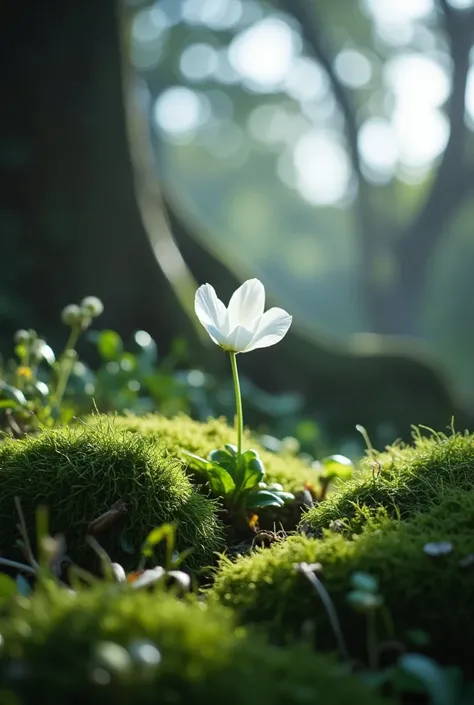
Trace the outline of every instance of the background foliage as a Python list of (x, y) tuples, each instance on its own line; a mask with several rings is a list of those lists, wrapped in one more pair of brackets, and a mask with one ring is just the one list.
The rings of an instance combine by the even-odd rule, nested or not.
[(64, 4), (27, 2), (9, 7), (1, 27), (5, 103), (0, 130), (0, 218), (3, 270), (0, 291), (2, 349), (8, 353), (12, 333), (20, 326), (33, 326), (55, 346), (64, 334), (56, 323), (61, 306), (92, 292), (105, 301), (104, 328), (116, 330), (128, 341), (140, 328), (149, 332), (165, 355), (178, 335), (187, 339), (194, 366), (226, 376), (225, 360), (199, 341), (189, 309), (195, 282), (212, 281), (225, 296), (243, 276), (260, 276), (274, 300), (295, 313), (295, 333), (271, 358), (264, 352), (244, 362), (244, 373), (268, 392), (296, 392), (305, 398), (302, 412), (344, 436), (360, 420), (376, 433), (385, 425), (387, 440), (417, 421), (445, 425), (453, 412), (463, 424), (463, 409), (474, 408), (474, 374), (471, 362), (473, 302), (470, 274), (474, 245), (471, 235), (472, 135), (474, 101), (471, 60), (474, 20), (471, 0), (349, 0), (253, 2), (249, 0), (194, 0), (95, 4), (92, 0)]

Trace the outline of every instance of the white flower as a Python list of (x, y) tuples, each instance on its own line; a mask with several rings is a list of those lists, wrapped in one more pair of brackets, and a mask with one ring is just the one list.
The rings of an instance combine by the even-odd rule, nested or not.
[(228, 307), (218, 298), (214, 289), (210, 284), (205, 284), (199, 287), (195, 296), (195, 311), (198, 318), (214, 342), (226, 350), (235, 353), (245, 352), (273, 345), (280, 341), (286, 334), (292, 322), (292, 316), (282, 309), (273, 307), (264, 313), (265, 297), (264, 285), (257, 279), (250, 279), (237, 289), (231, 297)]

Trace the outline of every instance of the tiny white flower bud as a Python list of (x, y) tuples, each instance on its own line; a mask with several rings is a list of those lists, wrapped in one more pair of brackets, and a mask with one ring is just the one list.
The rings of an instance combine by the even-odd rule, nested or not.
[(87, 296), (82, 300), (81, 305), (81, 309), (84, 314), (89, 317), (95, 318), (101, 315), (104, 309), (102, 302), (98, 297), (92, 296)]
[(70, 326), (74, 326), (80, 321), (81, 317), (81, 311), (79, 307), (74, 304), (70, 304), (64, 308), (61, 314), (61, 319), (64, 324)]
[(17, 344), (25, 344), (29, 342), (30, 340), (30, 335), (27, 330), (21, 329), (17, 331), (16, 332), (14, 336), (14, 342)]

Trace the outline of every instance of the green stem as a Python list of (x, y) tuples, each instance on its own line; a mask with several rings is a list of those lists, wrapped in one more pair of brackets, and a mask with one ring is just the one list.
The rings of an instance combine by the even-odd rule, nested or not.
[(236, 402), (237, 420), (237, 438), (238, 456), (240, 457), (242, 450), (243, 420), (242, 403), (240, 386), (237, 367), (236, 354), (235, 352), (230, 352), (230, 355), (234, 385)]
[(76, 344), (81, 332), (81, 326), (74, 326), (72, 329), (65, 347), (59, 361), (59, 372), (55, 396), (57, 405), (60, 406), (72, 368), (72, 362), (67, 358), (69, 351), (74, 350)]

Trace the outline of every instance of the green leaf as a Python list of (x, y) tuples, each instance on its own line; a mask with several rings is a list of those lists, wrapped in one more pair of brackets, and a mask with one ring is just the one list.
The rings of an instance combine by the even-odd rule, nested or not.
[(271, 483), (268, 485), (268, 489), (272, 491), (283, 492), (283, 486), (279, 483)]
[(352, 477), (354, 466), (351, 460), (344, 456), (336, 454), (322, 459), (320, 462), (324, 470), (324, 476), (327, 480), (331, 481), (335, 479), (339, 479), (345, 481)]
[(8, 398), (14, 400), (18, 404), (22, 406), (27, 406), (27, 401), (22, 391), (17, 388), (12, 386), (1, 380), (0, 381), (0, 395)]
[(185, 450), (183, 452), (184, 455), (192, 460), (192, 465), (193, 469), (197, 469), (202, 471), (206, 473), (208, 468), (212, 465), (212, 462), (201, 457), (195, 454)]
[[(265, 475), (265, 470), (261, 461), (257, 458), (251, 458), (247, 465), (244, 465), (243, 472), (243, 476), (239, 488), (239, 492), (245, 492), (246, 490), (250, 490), (257, 486), (262, 480)], [(242, 461), (244, 461), (244, 456), (242, 456)]]
[(275, 494), (266, 490), (261, 490), (254, 492), (252, 492), (245, 497), (245, 507), (249, 509), (256, 509), (273, 506), (280, 508), (284, 506), (284, 502)]
[(232, 467), (235, 463), (235, 456), (224, 449), (215, 449), (210, 452), (208, 457), (211, 462), (218, 464), (227, 469)]
[(351, 580), (352, 585), (355, 590), (360, 591), (372, 593), (377, 593), (379, 587), (378, 580), (373, 576), (367, 573), (357, 571), (352, 575)]
[(218, 496), (225, 497), (234, 492), (236, 486), (234, 480), (227, 470), (219, 465), (212, 463), (211, 466), (206, 469), (205, 473), (211, 490)]
[(415, 677), (418, 681), (422, 683), (426, 691), (430, 696), (430, 702), (434, 705), (451, 705), (454, 695), (449, 679), (440, 666), (433, 660), (421, 654), (409, 653), (401, 656), (398, 662), (399, 667), (407, 673)]
[(235, 456), (238, 452), (238, 447), (233, 444), (225, 444), (224, 448), (230, 453)]
[(200, 470), (207, 481), (211, 489), (216, 495), (224, 497), (235, 490), (235, 483), (232, 476), (225, 467), (184, 450), (184, 454), (192, 460), (192, 467)]
[(269, 487), (268, 489), (285, 503), (287, 502), (291, 502), (295, 500), (295, 496), (292, 493), (283, 491), (275, 490), (273, 490)]
[(0, 605), (7, 602), (13, 598), (17, 595), (19, 591), (16, 583), (14, 579), (9, 576), (5, 574), (0, 574)]
[(141, 551), (143, 557), (152, 557), (154, 549), (161, 541), (165, 540), (170, 541), (170, 538), (174, 543), (176, 528), (174, 524), (167, 523), (153, 529), (146, 538)]
[(15, 408), (19, 405), (13, 400), (0, 400), (0, 409), (13, 408)]
[(117, 360), (121, 355), (123, 351), (123, 343), (121, 337), (114, 330), (103, 330), (98, 334), (97, 343), (99, 353), (104, 360)]

